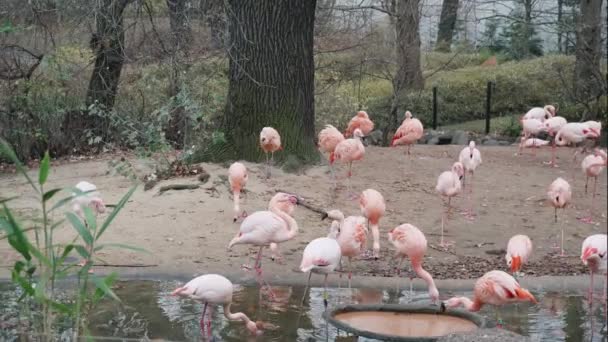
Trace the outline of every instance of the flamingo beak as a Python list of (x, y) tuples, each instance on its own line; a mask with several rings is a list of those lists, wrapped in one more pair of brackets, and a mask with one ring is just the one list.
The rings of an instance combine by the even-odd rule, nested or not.
[(585, 249), (582, 256), (581, 255), (581, 259), (586, 266), (587, 262), (587, 261), (593, 254), (597, 254), (598, 252), (597, 248), (589, 248), (589, 247)]
[(328, 218), (328, 214), (327, 213), (323, 213), (322, 218), (321, 216), (321, 220), (326, 220), (324, 219)]
[(335, 156), (334, 152), (331, 152), (329, 157), (330, 163), (331, 164), (333, 164), (335, 160)]
[(512, 259), (511, 268), (511, 272), (513, 273), (518, 272), (521, 268), (521, 257), (519, 256), (513, 256)]

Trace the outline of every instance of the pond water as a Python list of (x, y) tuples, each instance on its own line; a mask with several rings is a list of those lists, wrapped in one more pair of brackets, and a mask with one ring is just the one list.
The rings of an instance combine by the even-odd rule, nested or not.
[[(151, 339), (169, 341), (196, 341), (202, 339), (199, 323), (203, 305), (190, 300), (169, 296), (170, 292), (182, 283), (174, 281), (129, 281), (117, 283), (114, 289), (123, 302), (106, 301), (101, 303), (90, 318), (91, 322), (89, 326), (92, 335), (118, 338)], [(270, 323), (266, 331), (256, 341), (355, 341), (356, 339), (336, 330), (333, 326), (327, 324), (322, 315), (324, 310), (322, 288), (312, 288), (305, 297), (301, 307), (304, 286), (273, 287), (276, 299), (271, 303), (265, 297), (260, 301), (259, 288), (236, 286), (232, 312), (242, 311), (255, 321), (259, 320)], [(523, 303), (500, 308), (499, 312), (504, 328), (529, 337), (536, 341), (607, 341), (604, 312), (600, 294), (591, 309), (582, 293), (568, 293), (537, 292), (533, 293), (539, 301), (538, 305)], [(356, 303), (363, 304), (386, 303), (423, 303), (429, 300), (426, 292), (411, 292), (407, 290), (396, 290), (328, 288), (329, 305)], [(9, 283), (0, 283), (0, 340), (14, 341), (16, 336), (11, 336), (11, 322), (15, 321), (17, 305), (15, 301), (18, 296)], [(213, 319), (212, 328), (214, 341), (253, 341), (257, 338), (250, 336), (242, 323), (226, 321), (219, 308), (212, 313)], [(486, 307), (479, 313), (491, 319), (496, 319), (493, 307)], [(441, 300), (453, 295), (471, 295), (465, 292), (441, 293)], [(359, 341), (371, 341), (360, 337)]]

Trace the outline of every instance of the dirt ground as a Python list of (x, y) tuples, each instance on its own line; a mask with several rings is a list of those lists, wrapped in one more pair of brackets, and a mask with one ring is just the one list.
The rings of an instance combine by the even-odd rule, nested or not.
[[(587, 196), (584, 190), (585, 177), (580, 168), (580, 157), (575, 167), (571, 159), (574, 150), (563, 148), (558, 151), (558, 169), (541, 164), (550, 158), (550, 150), (540, 150), (536, 158), (530, 154), (515, 156), (516, 147), (481, 147), (483, 162), (474, 176), (474, 203), (477, 216), (472, 222), (458, 212), (466, 206), (462, 195), (451, 201), (456, 208), (447, 226), (447, 239), (455, 241), (455, 246), (447, 251), (438, 249), (442, 205), (435, 191), (436, 179), (441, 172), (450, 168), (462, 147), (417, 145), (412, 150), (411, 160), (406, 157), (402, 148), (368, 147), (363, 161), (354, 164), (352, 184), (354, 192), (358, 193), (367, 188), (374, 188), (382, 193), (387, 203), (387, 213), (381, 221), (381, 260), (354, 260), (355, 275), (393, 276), (395, 264), (393, 249), (387, 239), (387, 232), (399, 224), (412, 223), (426, 234), (430, 246), (425, 259), (425, 266), (436, 279), (475, 278), (492, 269), (505, 269), (504, 252), (508, 239), (515, 234), (527, 234), (533, 240), (534, 250), (531, 264), (524, 266), (524, 273), (531, 275), (574, 275), (586, 272), (579, 259), (581, 244), (587, 235), (606, 232), (607, 183), (606, 170), (598, 179), (595, 224), (582, 223), (577, 218), (586, 214), (591, 202), (591, 190)], [(138, 246), (151, 252), (146, 254), (118, 249), (108, 249), (103, 252), (99, 264), (154, 265), (155, 272), (177, 269), (192, 273), (213, 272), (238, 272), (240, 265), (255, 255), (255, 249), (240, 244), (228, 252), (227, 245), (238, 229), (238, 224), (232, 223), (232, 199), (226, 179), (227, 167), (215, 164), (201, 164), (212, 177), (197, 190), (170, 191), (158, 195), (159, 186), (176, 183), (198, 184), (196, 177), (172, 179), (162, 182), (147, 192), (140, 186), (126, 207), (103, 237), (103, 242), (123, 243)], [(358, 201), (348, 199), (345, 188), (332, 191), (327, 165), (320, 165), (306, 169), (299, 174), (288, 174), (274, 167), (271, 180), (264, 180), (264, 165), (245, 162), (250, 174), (242, 207), (250, 213), (266, 209), (268, 201), (278, 189), (297, 193), (309, 203), (328, 209), (340, 209), (347, 215), (360, 215)], [(132, 184), (126, 177), (108, 174), (110, 157), (106, 156), (95, 160), (54, 163), (47, 188), (72, 186), (82, 179), (97, 185), (107, 203), (115, 204)], [(314, 238), (326, 235), (330, 223), (322, 220), (319, 214), (300, 206), (295, 214), (300, 230), (296, 238), (280, 246), (286, 263), (282, 264), (269, 260), (270, 253), (266, 251), (263, 266), (266, 272), (281, 276), (296, 271), (305, 245)], [(1, 174), (0, 179), (0, 197), (22, 196), (9, 204), (24, 214), (36, 206), (31, 188), (22, 178), (13, 174)], [(545, 200), (547, 187), (558, 176), (567, 179), (573, 187), (572, 205), (558, 215), (558, 223), (553, 223), (553, 209)], [(3, 238), (0, 242), (0, 274), (5, 276), (16, 255)], [(77, 233), (66, 223), (56, 231), (56, 240), (64, 242), (71, 241)], [(558, 241), (561, 226), (565, 227), (565, 247), (569, 257), (555, 257), (556, 249), (551, 247)], [(132, 162), (142, 174), (147, 172), (145, 165), (133, 158)], [(337, 174), (345, 178), (346, 168), (340, 167)], [(55, 219), (64, 213), (55, 213)], [(371, 248), (371, 234), (368, 240)]]

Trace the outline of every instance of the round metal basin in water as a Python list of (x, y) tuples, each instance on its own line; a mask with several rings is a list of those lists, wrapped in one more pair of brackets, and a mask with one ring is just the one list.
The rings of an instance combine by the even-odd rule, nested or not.
[(383, 305), (345, 305), (339, 306), (325, 314), (325, 318), (334, 326), (353, 335), (387, 341), (435, 341), (440, 337), (454, 333), (464, 333), (487, 327), (487, 321), (481, 316), (463, 310), (452, 310), (445, 312), (440, 312), (439, 306), (427, 305), (409, 305), (385, 304)]

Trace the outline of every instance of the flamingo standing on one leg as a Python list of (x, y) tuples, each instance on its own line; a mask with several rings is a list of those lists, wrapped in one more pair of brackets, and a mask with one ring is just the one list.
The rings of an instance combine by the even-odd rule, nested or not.
[[(432, 302), (434, 303), (439, 299), (439, 294), (432, 277), (427, 271), (422, 268), (422, 261), (427, 249), (427, 241), (423, 233), (416, 227), (410, 224), (403, 224), (391, 230), (388, 234), (389, 241), (394, 245), (401, 259), (397, 268), (399, 270), (401, 264), (406, 256), (409, 258), (414, 272), (427, 283), (429, 294)], [(412, 291), (412, 279), (410, 276), (410, 291)]]
[(448, 220), (451, 207), (451, 198), (459, 194), (462, 188), (461, 181), (464, 176), (464, 166), (459, 162), (453, 163), (452, 170), (441, 173), (437, 180), (436, 191), (442, 196), (446, 196), (448, 200), (447, 208), (445, 214), (442, 212), (441, 225), (441, 237), (440, 246), (446, 248), (454, 243), (445, 243), (443, 238), (444, 232), (444, 228), (447, 222), (443, 222)]
[[(334, 152), (337, 145), (345, 139), (341, 132), (338, 129), (331, 125), (326, 125), (325, 128), (320, 131), (318, 135), (318, 147), (321, 154), (325, 153), (329, 153), (330, 157), (333, 152)], [(336, 186), (336, 180), (334, 171), (331, 163), (328, 163), (331, 174), (332, 179), (334, 182), (334, 189)]]
[(563, 126), (567, 124), (567, 120), (565, 118), (558, 116), (554, 116), (544, 121), (545, 130), (552, 138), (552, 159), (548, 164), (554, 167), (558, 167), (555, 162), (556, 144), (556, 140), (555, 137), (557, 133)]
[[(270, 178), (271, 174), (271, 161), (273, 165), (274, 163), (273, 156), (275, 152), (282, 149), (281, 138), (277, 130), (271, 127), (264, 127), (260, 133), (260, 145), (262, 149), (266, 155), (266, 161), (267, 167), (266, 178)], [(268, 153), (272, 154), (269, 163)]]
[[(595, 273), (603, 274), (604, 286), (603, 303), (606, 305), (607, 262), (608, 258), (607, 251), (607, 234), (595, 234), (586, 238), (582, 244), (581, 257), (582, 262), (589, 267), (591, 280), (589, 291), (589, 304), (591, 305), (593, 297), (593, 281)], [(604, 310), (608, 313), (608, 311)]]
[(529, 259), (532, 252), (533, 247), (532, 242), (528, 236), (524, 235), (515, 235), (508, 240), (507, 251), (505, 257), (507, 264), (511, 271), (514, 276), (518, 274), (521, 270), (523, 265), (526, 264)]
[[(269, 211), (274, 205), (280, 210), (284, 212), (293, 217), (293, 215), (296, 205), (290, 201), (283, 201), (284, 196), (289, 195), (285, 193), (279, 192), (273, 196), (269, 202), (268, 209)], [(271, 243), (269, 246), (271, 253), (271, 260), (276, 261), (280, 264), (284, 263), (280, 252), (276, 243)]]
[(591, 206), (588, 217), (584, 217), (580, 219), (582, 222), (589, 223), (593, 223), (593, 216), (596, 193), (597, 179), (599, 175), (608, 164), (608, 157), (605, 151), (596, 148), (594, 154), (589, 155), (582, 160), (581, 167), (586, 176), (585, 188), (585, 192), (587, 195), (589, 177), (594, 177), (594, 184), (592, 196)]
[[(519, 147), (519, 153), (521, 156), (524, 142), (527, 139), (531, 136), (533, 136), (533, 139), (542, 131), (546, 128), (545, 127), (542, 121), (534, 118), (526, 119), (521, 118), (521, 122), (523, 131), (523, 137), (521, 140)], [(536, 151), (534, 149), (534, 155), (536, 155)]]
[(384, 215), (386, 208), (385, 202), (383, 196), (377, 191), (373, 189), (367, 189), (362, 192), (359, 199), (359, 203), (361, 212), (368, 220), (368, 225), (371, 230), (373, 239), (373, 251), (372, 255), (375, 260), (379, 259), (380, 241), (379, 222), (382, 216)]
[(355, 130), (358, 129), (362, 130), (363, 136), (367, 136), (374, 128), (374, 124), (369, 118), (368, 114), (364, 111), (359, 111), (350, 121), (345, 131), (344, 136), (348, 138), (353, 135)]
[(361, 216), (350, 216), (345, 219), (343, 213), (338, 210), (330, 210), (323, 215), (322, 219), (329, 218), (333, 220), (330, 232), (328, 236), (329, 237), (336, 239), (340, 247), (342, 256), (348, 258), (348, 265), (349, 271), (348, 276), (349, 288), (351, 288), (352, 270), (352, 258), (358, 256), (362, 251), (367, 241), (367, 237), (368, 229), (365, 225), (365, 218)]
[(400, 126), (396, 131), (393, 137), (391, 142), (391, 146), (395, 147), (399, 145), (407, 145), (407, 155), (410, 156), (410, 149), (412, 144), (414, 144), (422, 137), (424, 129), (422, 123), (416, 118), (412, 118), (412, 112), (406, 111), (404, 120)]
[(337, 266), (339, 265), (341, 257), (341, 247), (335, 239), (327, 237), (322, 237), (313, 240), (305, 247), (300, 267), (300, 270), (305, 273), (309, 273), (307, 285), (303, 296), (305, 296), (310, 284), (310, 280), (312, 273), (324, 274), (324, 305), (326, 310), (328, 305), (327, 298), (327, 279), (329, 274), (334, 272)]
[[(269, 211), (258, 211), (248, 216), (242, 223), (238, 235), (229, 242), (228, 249), (237, 244), (250, 244), (260, 247), (254, 266), (260, 285), (264, 285), (269, 288), (270, 297), (272, 297), (272, 292), (269, 285), (265, 282), (262, 275), (261, 260), (263, 248), (272, 243), (279, 243), (287, 241), (295, 237), (298, 231), (298, 224), (291, 216), (283, 211), (276, 205), (272, 205)], [(289, 201), (294, 205), (298, 203), (298, 197), (283, 193), (277, 201), (277, 203)]]
[[(557, 209), (559, 208), (564, 209), (570, 203), (572, 194), (571, 187), (569, 183), (562, 178), (560, 176), (550, 184), (547, 194), (548, 198), (555, 210), (554, 219), (557, 224)], [(563, 224), (561, 224), (561, 251), (560, 255), (565, 257), (563, 245), (564, 237), (564, 231)]]
[(471, 174), (471, 178), (469, 194), (468, 194), (470, 205), (469, 209), (465, 211), (465, 217), (469, 219), (474, 219), (473, 206), (473, 179), (474, 173), (476, 169), (482, 162), (480, 151), (475, 147), (475, 142), (470, 140), (469, 146), (464, 148), (460, 153), (459, 157), (459, 161), (464, 167), (465, 172), (463, 177), (462, 182), (463, 187), (465, 187), (466, 182), (466, 174), (469, 173)]
[(231, 313), (230, 310), (233, 294), (233, 285), (228, 279), (223, 276), (215, 274), (206, 274), (193, 279), (183, 286), (174, 290), (171, 295), (189, 298), (204, 304), (204, 306), (200, 322), (200, 325), (203, 335), (206, 327), (209, 338), (211, 335), (211, 325), (212, 315), (209, 313), (209, 319), (205, 328), (205, 314), (209, 304), (211, 311), (211, 306), (220, 304), (223, 305), (223, 311), (226, 318), (231, 321), (241, 321), (245, 323), (247, 328), (253, 335), (261, 335), (261, 322), (256, 323), (252, 321), (243, 313)]
[[(84, 212), (84, 207), (88, 207), (92, 209), (94, 215), (98, 215), (103, 213), (106, 211), (106, 207), (96, 186), (93, 184), (86, 181), (81, 181), (74, 186), (80, 193), (73, 192), (72, 195), (73, 199), (71, 201), (72, 211), (82, 219), (83, 219), (85, 225), (88, 229), (88, 224)], [(87, 261), (83, 259), (77, 266), (85, 266)], [(88, 273), (92, 273), (91, 269)]]
[(349, 167), (348, 176), (348, 189), (349, 197), (354, 198), (356, 197), (351, 193), (351, 187), (352, 165), (353, 161), (357, 161), (362, 159), (365, 152), (365, 148), (361, 140), (363, 134), (361, 130), (357, 128), (353, 131), (354, 138), (346, 139), (339, 143), (337, 145), (334, 151), (330, 156), (330, 163), (333, 163), (335, 159), (336, 159), (343, 163), (348, 163)]
[[(510, 275), (500, 270), (493, 270), (488, 272), (476, 281), (474, 288), (474, 293), (473, 300), (465, 297), (454, 297), (445, 301), (441, 304), (442, 312), (449, 308), (457, 307), (463, 305), (467, 311), (478, 312), (484, 304), (488, 304), (498, 306), (510, 303), (529, 301), (537, 305), (537, 302), (533, 295), (527, 290), (521, 287), (519, 283)], [(498, 317), (498, 311), (496, 308), (496, 313)], [(502, 320), (498, 319), (500, 325)]]
[(237, 222), (240, 216), (243, 218), (247, 216), (246, 210), (241, 212), (239, 204), (241, 191), (245, 186), (247, 182), (248, 178), (248, 174), (245, 165), (239, 162), (234, 162), (229, 168), (228, 172), (230, 177), (228, 177), (231, 189), (233, 193), (233, 201), (234, 211), (233, 222)]

